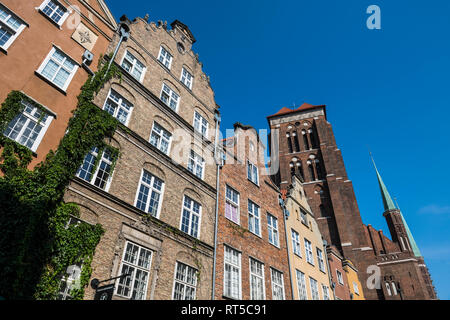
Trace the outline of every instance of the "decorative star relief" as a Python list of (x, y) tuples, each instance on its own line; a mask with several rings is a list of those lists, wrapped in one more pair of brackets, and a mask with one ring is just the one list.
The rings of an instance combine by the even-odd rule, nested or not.
[(80, 31), (78, 32), (79, 34), (81, 39), (81, 43), (87, 43), (85, 42), (92, 43), (90, 36), (90, 32), (89, 31), (85, 31), (85, 32)]

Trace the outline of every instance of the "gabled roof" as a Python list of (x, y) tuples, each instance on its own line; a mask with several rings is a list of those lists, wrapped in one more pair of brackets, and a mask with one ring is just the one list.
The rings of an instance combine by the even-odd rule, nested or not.
[(325, 107), (325, 105), (312, 105), (308, 103), (303, 103), (299, 108), (293, 109), (285, 107), (284, 107), (281, 109), (276, 113), (267, 117), (268, 119), (274, 117), (302, 111), (312, 109)]
[(82, 0), (81, 3), (88, 7), (101, 17), (104, 21), (110, 25), (110, 27), (114, 29), (117, 28), (117, 24), (113, 15), (104, 0), (100, 0), (90, 1)]

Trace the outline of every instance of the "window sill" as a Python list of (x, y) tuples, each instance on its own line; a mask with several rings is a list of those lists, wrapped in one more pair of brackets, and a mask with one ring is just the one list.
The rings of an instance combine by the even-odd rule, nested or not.
[(256, 183), (253, 181), (249, 179), (247, 180), (251, 182), (251, 183), (259, 188), (260, 188), (260, 185), (257, 183)]
[(59, 87), (42, 75), (39, 72), (35, 71), (35, 75), (39, 77), (41, 79), (46, 82), (53, 87), (63, 94), (66, 95), (67, 95), (67, 92), (63, 89)]
[(9, 55), (8, 54), (7, 50), (2, 47), (0, 47), (0, 52), (4, 53), (5, 55)]

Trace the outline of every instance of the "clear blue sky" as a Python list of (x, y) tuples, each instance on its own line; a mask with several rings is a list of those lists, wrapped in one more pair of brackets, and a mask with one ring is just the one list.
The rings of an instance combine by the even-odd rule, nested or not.
[[(239, 121), (259, 129), (267, 129), (266, 116), (274, 113), (284, 106), (299, 105), (304, 102), (327, 105), (328, 120), (332, 123), (337, 142), (343, 153), (348, 175), (353, 182), (363, 221), (390, 235), (385, 221), (382, 216), (383, 208), (375, 173), (367, 153), (370, 146), (382, 176), (392, 196), (396, 197), (419, 247), (428, 265), (440, 299), (450, 299), (450, 239), (448, 229), (450, 225), (450, 172), (448, 165), (450, 136), (447, 123), (450, 112), (449, 78), (450, 74), (450, 0), (418, 1), (405, 0), (287, 1), (173, 1), (106, 0), (117, 20), (124, 13), (131, 19), (149, 13), (151, 21), (166, 20), (170, 24), (175, 18), (189, 26), (197, 40), (194, 48), (203, 63), (205, 72), (210, 75), (217, 102), (221, 107), (223, 128), (232, 128), (233, 123)], [(366, 8), (374, 4), (381, 8), (381, 30), (368, 30)]]

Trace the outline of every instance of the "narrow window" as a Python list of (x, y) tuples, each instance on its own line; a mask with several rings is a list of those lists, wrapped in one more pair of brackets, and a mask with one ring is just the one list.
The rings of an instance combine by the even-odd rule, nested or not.
[(317, 144), (317, 139), (315, 138), (317, 138), (315, 133), (314, 130), (310, 129), (309, 130), (310, 137), (312, 148), (314, 149), (318, 149), (319, 147), (318, 142)]
[(307, 295), (306, 287), (306, 283), (305, 274), (302, 272), (298, 270), (296, 270), (296, 275), (297, 283), (299, 298), (301, 300), (308, 300)]
[(130, 74), (136, 79), (140, 82), (142, 82), (144, 74), (146, 70), (146, 69), (145, 65), (141, 62), (133, 55), (127, 50), (122, 61), (122, 62), (121, 66)]
[(338, 282), (340, 285), (344, 285), (342, 273), (338, 270), (336, 270)]
[(178, 108), (179, 102), (179, 95), (174, 92), (170, 87), (163, 83), (160, 99), (168, 106), (173, 110), (176, 112)]
[(284, 284), (283, 275), (281, 272), (271, 268), (272, 289), (272, 299), (275, 300), (283, 300), (285, 299), (284, 288)]
[(264, 265), (260, 262), (254, 259), (250, 258), (250, 300), (265, 300), (264, 285)]
[(296, 164), (299, 174), (301, 177), (304, 182), (304, 176), (303, 167), (300, 161), (299, 160)]
[(183, 84), (191, 90), (192, 90), (193, 78), (193, 77), (183, 66), (181, 76), (181, 79), (180, 79)]
[[(99, 149), (95, 146), (85, 157), (83, 163), (78, 170), (77, 176), (94, 185), (106, 191), (109, 187), (111, 175), (112, 159), (109, 149), (104, 150), (101, 155), (99, 155)], [(94, 167), (96, 159), (100, 156), (100, 158), (95, 172), (93, 172)]]
[(194, 128), (197, 132), (201, 133), (202, 136), (207, 137), (208, 135), (208, 129), (209, 125), (207, 120), (196, 111), (194, 113)]
[(310, 277), (310, 282), (311, 294), (312, 300), (319, 300), (320, 298), (319, 296), (318, 283), (314, 278)]
[(192, 150), (191, 149), (188, 165), (188, 170), (190, 171), (194, 174), (201, 179), (203, 179), (204, 175), (204, 170), (205, 162), (203, 158)]
[(17, 115), (15, 117), (8, 125), (3, 133), (7, 137), (30, 149), (34, 152), (36, 151), (49, 126), (53, 119), (53, 117), (26, 101), (20, 101), (23, 106), (23, 111)]
[(127, 125), (133, 106), (132, 104), (119, 94), (115, 90), (111, 89), (105, 102), (103, 109), (113, 116), (119, 120), (122, 124)]
[(24, 22), (13, 13), (0, 3), (0, 48), (7, 50), (14, 41), (25, 28), (26, 26), (25, 22)]
[(292, 143), (291, 138), (289, 133), (287, 133), (286, 136), (287, 137), (288, 147), (289, 153), (292, 153), (293, 151)]
[(296, 152), (300, 152), (300, 148), (298, 138), (297, 132), (293, 132), (293, 135), (292, 133), (294, 141), (295, 149)]
[(289, 164), (291, 172), (291, 176), (295, 175), (295, 166), (293, 162), (292, 162)]
[(161, 63), (169, 69), (171, 68), (172, 56), (170, 53), (161, 46), (160, 49), (160, 51), (158, 59)]
[(293, 246), (293, 250), (294, 254), (295, 254), (301, 257), (302, 256), (301, 253), (300, 239), (299, 235), (295, 230), (291, 230), (291, 234)]
[(76, 72), (78, 68), (78, 64), (60, 50), (54, 47), (53, 47), (37, 71), (41, 76), (48, 80), (59, 88), (65, 91), (69, 85)]
[(136, 199), (136, 207), (141, 210), (151, 214), (154, 217), (159, 218), (159, 214), (161, 206), (161, 200), (164, 186), (164, 182), (160, 179), (151, 174), (145, 170), (143, 170), (141, 178), (140, 184), (138, 188)]
[(315, 160), (315, 164), (318, 178), (319, 180), (323, 180), (325, 178), (323, 172), (321, 164), (319, 161), (320, 160)]
[(330, 300), (329, 291), (329, 290), (328, 286), (322, 284), (323, 298), (323, 300)]
[(254, 183), (254, 184), (259, 185), (258, 168), (253, 164), (249, 161), (247, 161), (247, 171), (248, 179)]
[[(393, 295), (397, 295), (398, 291), (397, 293), (397, 288), (395, 284), (395, 282), (393, 282), (391, 283), (393, 291)], [(359, 295), (359, 292), (358, 293)]]
[(310, 145), (309, 144), (307, 135), (306, 131), (303, 130), (302, 132), (303, 138), (305, 149), (305, 150), (309, 150), (310, 149)]
[(390, 286), (388, 282), (385, 282), (386, 289), (389, 296), (392, 296), (392, 294)]
[(260, 217), (259, 210), (260, 208), (256, 204), (249, 200), (248, 201), (248, 209), (249, 221), (248, 219), (249, 227), (249, 231), (259, 236), (261, 235), (260, 224)]
[(321, 251), (319, 248), (316, 248), (317, 253), (318, 261), (319, 270), (323, 272), (325, 272), (325, 265), (323, 255), (322, 249)]
[(39, 8), (40, 11), (52, 21), (59, 26), (63, 26), (62, 25), (66, 19), (68, 17), (69, 13), (66, 7), (63, 6), (59, 1), (53, 0), (47, 0), (43, 2)]
[(224, 246), (224, 296), (231, 298), (237, 299), (241, 299), (241, 253), (227, 246)]
[(309, 164), (308, 167), (310, 175), (311, 181), (315, 181), (316, 179), (314, 169), (312, 164)]
[(197, 276), (198, 272), (197, 269), (191, 267), (187, 265), (177, 261), (176, 264), (175, 278), (174, 281), (173, 300), (195, 300), (196, 296)]
[(119, 279), (116, 286), (116, 294), (120, 296), (134, 300), (145, 300), (146, 296), (151, 262), (152, 255), (152, 251), (133, 243), (127, 241), (125, 247), (120, 268), (120, 275), (128, 274), (128, 276)]
[(150, 143), (155, 147), (165, 154), (169, 154), (169, 153), (171, 142), (172, 135), (166, 130), (156, 122), (154, 122), (150, 139)]
[(200, 223), (201, 211), (201, 205), (197, 202), (187, 196), (184, 195), (182, 216), (180, 229), (184, 232), (196, 238), (200, 237), (199, 236)]
[(327, 217), (327, 215), (324, 205), (320, 205), (319, 207), (320, 211), (322, 217)]
[[(355, 294), (359, 295), (359, 288), (357, 283), (355, 282), (353, 282), (353, 287)], [(395, 290), (394, 291), (395, 293)]]
[(238, 224), (240, 223), (239, 210), (239, 193), (227, 185), (226, 188), (226, 194), (225, 213), (225, 217), (230, 220)]
[(314, 265), (313, 254), (312, 245), (310, 241), (305, 238), (304, 240), (306, 256), (306, 261), (311, 264)]
[(268, 225), (268, 229), (269, 243), (270, 243), (278, 247), (279, 245), (279, 237), (277, 220), (273, 215), (269, 214), (267, 216)]

